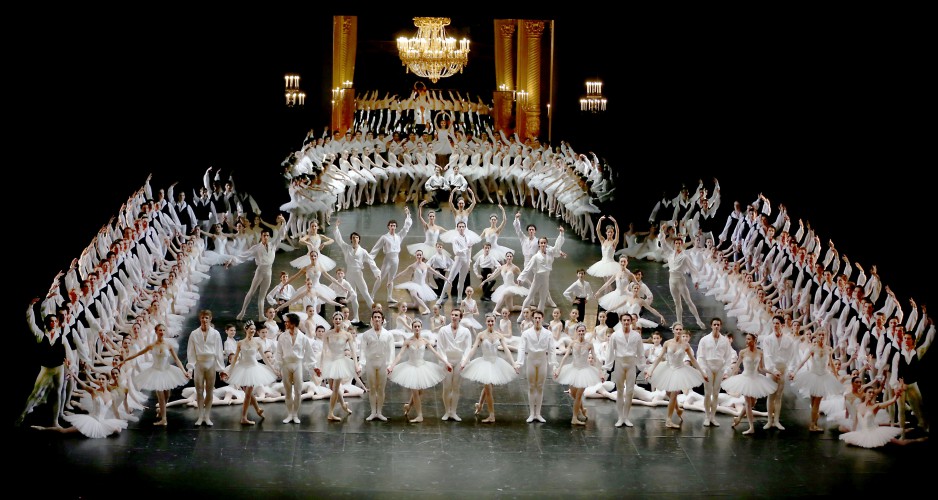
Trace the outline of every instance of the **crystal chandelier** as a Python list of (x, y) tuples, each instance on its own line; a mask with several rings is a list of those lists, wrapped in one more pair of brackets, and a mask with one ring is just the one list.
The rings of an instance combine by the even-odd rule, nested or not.
[(457, 73), (461, 73), (468, 60), (469, 40), (465, 38), (458, 41), (454, 38), (446, 38), (445, 27), (451, 23), (450, 18), (432, 17), (415, 17), (414, 23), (418, 30), (416, 35), (411, 38), (401, 37), (397, 39), (397, 44), (401, 61), (408, 71), (418, 76), (426, 78), (435, 83), (441, 78), (449, 77)]
[(607, 101), (606, 97), (602, 94), (602, 81), (586, 81), (587, 95), (580, 100), (581, 111), (597, 112), (606, 110)]

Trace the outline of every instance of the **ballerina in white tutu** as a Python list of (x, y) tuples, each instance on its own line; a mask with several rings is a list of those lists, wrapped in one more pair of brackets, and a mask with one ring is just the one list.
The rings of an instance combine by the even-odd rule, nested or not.
[(319, 254), (319, 264), (324, 271), (330, 271), (336, 267), (336, 262), (332, 259), (322, 253), (323, 248), (333, 243), (333, 239), (323, 234), (319, 233), (319, 221), (313, 220), (310, 224), (307, 233), (298, 240), (307, 245), (307, 253), (300, 257), (290, 262), (291, 266), (300, 269), (310, 265), (311, 261), (309, 254), (309, 250), (316, 250)]
[[(515, 379), (516, 375), (520, 373), (520, 367), (516, 366), (509, 346), (502, 332), (495, 330), (496, 318), (495, 314), (490, 313), (485, 316), (486, 328), (477, 336), (473, 345), (460, 363), (463, 377), (483, 384), (480, 402), (475, 404), (475, 415), (480, 413), (483, 399), (488, 408), (488, 415), (481, 423), (495, 423), (493, 386), (506, 384)], [(482, 357), (471, 359), (475, 352), (480, 346), (482, 350)], [(499, 348), (504, 353), (508, 361), (498, 356)]]
[(514, 253), (510, 250), (505, 253), (505, 261), (483, 281), (480, 285), (481, 286), (501, 275), (503, 283), (496, 288), (491, 295), (491, 299), (495, 304), (494, 310), (500, 311), (504, 306), (511, 311), (520, 310), (521, 304), (514, 304), (514, 297), (525, 297), (531, 292), (528, 288), (518, 285), (516, 279), (521, 271), (519, 267), (515, 265), (513, 259)]
[[(125, 364), (138, 357), (152, 351), (152, 364), (134, 377), (135, 386), (140, 389), (154, 390), (158, 398), (158, 419), (153, 425), (165, 426), (167, 422), (166, 417), (166, 406), (170, 390), (184, 384), (190, 377), (175, 350), (164, 338), (166, 331), (165, 325), (159, 324), (155, 326), (156, 341), (136, 353), (125, 358), (121, 365)], [(176, 367), (170, 364), (171, 360), (175, 361)]]
[(421, 243), (410, 244), (406, 246), (408, 252), (415, 256), (419, 249), (423, 252), (424, 258), (428, 260), (435, 255), (437, 251), (436, 244), (442, 234), (448, 230), (437, 224), (437, 216), (435, 211), (429, 211), (425, 220), (422, 213), (424, 205), (428, 203), (426, 199), (418, 205), (418, 217), (423, 224), (425, 233), (425, 241)]
[[(722, 382), (723, 389), (730, 393), (742, 395), (746, 401), (745, 413), (750, 427), (742, 434), (749, 435), (754, 433), (753, 408), (757, 399), (773, 394), (777, 388), (777, 383), (769, 377), (764, 365), (763, 351), (757, 347), (756, 335), (752, 333), (746, 333), (746, 347), (739, 351), (737, 361), (733, 368), (727, 373), (732, 375)], [(742, 413), (734, 419), (733, 427), (739, 424)], [(737, 374), (741, 364), (743, 368), (743, 374)]]
[(127, 421), (110, 417), (110, 408), (113, 402), (110, 398), (110, 394), (107, 388), (107, 374), (98, 374), (97, 379), (89, 384), (68, 373), (66, 377), (73, 378), (80, 387), (86, 391), (86, 395), (82, 399), (81, 405), (88, 413), (66, 413), (63, 418), (72, 425), (68, 427), (54, 426), (45, 427), (41, 426), (32, 426), (33, 429), (70, 433), (78, 432), (89, 438), (103, 438), (119, 432), (127, 427)]
[[(832, 373), (832, 349), (825, 345), (826, 337), (826, 331), (817, 331), (812, 339), (815, 343), (810, 348), (800, 364), (789, 376), (797, 389), (808, 394), (811, 400), (811, 423), (808, 430), (812, 432), (822, 432), (825, 430), (818, 426), (820, 402), (825, 397), (839, 395), (843, 388), (841, 384)], [(800, 369), (811, 359), (811, 365), (809, 369), (803, 371)]]
[(616, 248), (618, 244), (620, 235), (618, 224), (614, 217), (610, 216), (607, 218), (613, 222), (605, 226), (605, 237), (601, 229), (604, 220), (608, 217), (604, 215), (599, 218), (596, 227), (596, 233), (599, 237), (601, 244), (601, 260), (593, 264), (585, 271), (592, 276), (605, 278), (613, 276), (619, 271), (620, 267), (615, 258)]
[[(696, 361), (694, 353), (689, 344), (690, 335), (686, 333), (682, 323), (675, 323), (672, 327), (675, 336), (664, 343), (662, 353), (646, 371), (645, 375), (653, 387), (667, 392), (669, 399), (666, 427), (679, 429), (681, 424), (673, 422), (672, 416), (677, 410), (678, 416), (682, 421), (682, 410), (677, 409), (677, 397), (683, 390), (695, 387), (706, 381), (707, 377)], [(693, 368), (684, 363), (685, 358), (689, 359)], [(661, 364), (664, 359), (665, 363)]]
[(415, 252), (415, 262), (403, 269), (398, 275), (394, 277), (394, 281), (409, 272), (413, 273), (410, 281), (396, 284), (395, 289), (407, 290), (413, 300), (408, 306), (418, 310), (420, 315), (425, 315), (431, 312), (426, 302), (432, 302), (438, 299), (436, 292), (430, 287), (427, 281), (429, 273), (431, 273), (438, 277), (445, 279), (445, 275), (429, 266), (426, 262), (423, 250), (419, 249)]
[(264, 411), (259, 407), (254, 392), (254, 386), (265, 386), (271, 384), (277, 380), (276, 374), (266, 365), (257, 362), (264, 349), (264, 342), (255, 337), (256, 327), (252, 321), (248, 321), (244, 326), (245, 338), (238, 341), (228, 376), (228, 384), (242, 388), (245, 395), (242, 405), (241, 424), (254, 425), (254, 421), (247, 419), (249, 409), (252, 405), (259, 417), (264, 419)]
[[(330, 397), (328, 417), (328, 421), (342, 421), (339, 417), (334, 414), (334, 408), (338, 402), (348, 415), (352, 413), (343, 397), (342, 383), (343, 379), (351, 379), (355, 377), (362, 371), (357, 354), (355, 337), (343, 326), (345, 317), (343, 312), (336, 311), (332, 317), (333, 327), (325, 332), (319, 365), (315, 370), (316, 375), (324, 379), (330, 380), (330, 388), (332, 392)], [(350, 352), (351, 358), (345, 355), (346, 348)]]
[[(583, 395), (586, 388), (594, 386), (605, 380), (605, 374), (589, 362), (593, 356), (593, 343), (586, 340), (586, 326), (582, 323), (578, 323), (575, 328), (575, 338), (568, 346), (558, 366), (554, 371), (554, 377), (557, 382), (569, 386), (569, 391), (574, 400), (573, 413), (571, 424), (576, 425), (586, 425), (578, 417), (583, 411)], [(565, 362), (572, 352), (573, 363), (565, 367)]]
[[(511, 249), (503, 246), (498, 243), (498, 238), (507, 222), (507, 219), (504, 207), (499, 203), (499, 208), (503, 217), (499, 224), (498, 217), (495, 213), (490, 215), (490, 226), (484, 229), (480, 235), (483, 243), (491, 243), (490, 254), (497, 262), (504, 262), (506, 253)], [(473, 260), (477, 259), (484, 251), (481, 250), (473, 256)]]
[(888, 408), (897, 402), (904, 389), (903, 384), (895, 392), (894, 397), (881, 403), (876, 403), (877, 391), (872, 387), (866, 387), (864, 400), (857, 405), (857, 425), (856, 430), (840, 434), (839, 439), (851, 445), (867, 448), (874, 448), (882, 446), (890, 442), (900, 442), (896, 438), (901, 432), (899, 428), (888, 426), (880, 426), (876, 421), (876, 415), (879, 410)]
[[(412, 423), (418, 423), (423, 421), (421, 398), (421, 390), (427, 389), (441, 382), (445, 377), (446, 372), (452, 371), (453, 367), (441, 353), (432, 347), (429, 341), (421, 337), (422, 321), (417, 318), (412, 321), (413, 336), (405, 341), (397, 356), (387, 370), (389, 379), (393, 382), (411, 390), (411, 402), (404, 405), (404, 413), (405, 419), (412, 408), (416, 413), (416, 417), (408, 421)], [(430, 350), (444, 365), (425, 361), (424, 356), (425, 350)], [(407, 354), (407, 360), (402, 362), (399, 360)]]

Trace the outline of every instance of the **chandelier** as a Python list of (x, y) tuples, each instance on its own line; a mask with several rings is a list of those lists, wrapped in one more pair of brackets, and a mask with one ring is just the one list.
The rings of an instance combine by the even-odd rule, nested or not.
[(413, 38), (401, 37), (397, 39), (397, 44), (401, 61), (408, 71), (418, 76), (426, 78), (435, 83), (441, 78), (449, 77), (457, 73), (461, 73), (468, 60), (469, 40), (465, 38), (458, 41), (454, 38), (446, 38), (445, 27), (451, 23), (450, 18), (432, 17), (415, 17), (414, 24), (418, 29), (417, 33)]
[(607, 99), (602, 93), (602, 81), (586, 81), (587, 95), (580, 99), (580, 103), (581, 111), (597, 112), (606, 110)]
[(286, 104), (288, 107), (301, 106), (305, 106), (305, 94), (299, 87), (300, 76), (289, 74), (285, 76), (285, 92)]

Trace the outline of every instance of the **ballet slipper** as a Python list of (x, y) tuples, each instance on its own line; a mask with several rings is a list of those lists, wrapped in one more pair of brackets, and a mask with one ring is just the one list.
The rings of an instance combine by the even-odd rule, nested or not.
[(585, 422), (582, 421), (577, 419), (572, 419), (571, 422), (572, 425), (585, 425)]
[(349, 408), (347, 403), (343, 401), (342, 406), (343, 410), (347, 412), (347, 414), (351, 415), (352, 413), (352, 412)]
[(327, 416), (327, 420), (332, 421), (341, 421), (341, 418), (338, 417), (333, 414), (331, 414)]
[(167, 425), (167, 421), (165, 420), (160, 420), (153, 423), (154, 426), (165, 426)]
[(240, 423), (246, 425), (255, 425), (255, 422), (247, 419), (241, 419)]
[(666, 422), (666, 427), (668, 428), (672, 428), (679, 429), (680, 427), (680, 425), (673, 422), (674, 421), (668, 420)]
[(738, 426), (741, 421), (742, 414), (741, 416), (741, 414), (734, 417), (733, 422), (731, 426), (731, 428), (736, 428), (734, 427)]
[(418, 415), (418, 416), (408, 421), (411, 423), (418, 423), (423, 422), (423, 417), (422, 415)]
[(380, 413), (376, 415), (376, 418), (382, 421), (386, 421), (388, 420), (387, 417)]
[(403, 415), (406, 417), (408, 414), (411, 406), (409, 403), (405, 403), (403, 406)]
[(258, 409), (257, 412), (258, 416), (262, 419), (264, 419), (264, 410), (262, 409)]
[(754, 428), (750, 427), (750, 428), (743, 432), (742, 434), (745, 435), (751, 435), (755, 433)]
[(481, 411), (481, 406), (479, 403), (475, 403), (474, 408), (474, 413), (475, 415), (479, 415)]

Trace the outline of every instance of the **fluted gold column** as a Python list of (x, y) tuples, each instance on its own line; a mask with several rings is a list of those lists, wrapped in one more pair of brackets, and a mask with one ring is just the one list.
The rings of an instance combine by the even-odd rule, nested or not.
[(494, 93), (492, 114), (495, 131), (503, 130), (510, 134), (513, 130), (513, 102), (509, 92), (515, 90), (514, 73), (514, 61), (513, 42), (516, 29), (516, 20), (508, 19), (496, 19), (495, 24), (495, 65), (496, 89)]
[[(334, 16), (333, 27), (333, 66), (332, 85), (333, 89), (344, 87), (344, 82), (354, 82), (354, 74), (357, 43), (357, 16)], [(354, 118), (355, 107), (354, 88), (343, 92), (333, 93), (332, 114), (331, 124), (332, 130), (346, 131), (352, 127)]]
[[(519, 47), (521, 44), (520, 39), (524, 39), (525, 51), (524, 71), (525, 75), (524, 90), (528, 93), (524, 107), (524, 127), (519, 135), (524, 139), (536, 138), (540, 135), (541, 95), (541, 53), (542, 37), (545, 26), (545, 21), (538, 21), (524, 20), (523, 29), (519, 34)], [(521, 65), (519, 60), (519, 72)]]
[[(516, 91), (527, 91), (528, 77), (528, 45), (530, 40), (525, 33), (525, 20), (517, 20), (518, 35), (517, 44)], [(515, 130), (522, 139), (526, 137), (525, 133), (526, 125), (526, 118), (521, 101), (516, 102), (515, 126)]]

